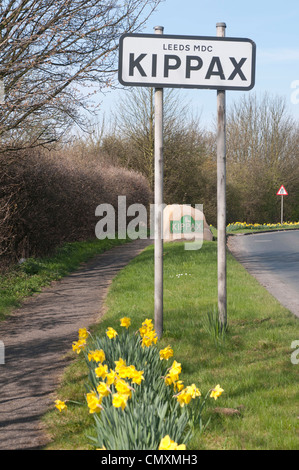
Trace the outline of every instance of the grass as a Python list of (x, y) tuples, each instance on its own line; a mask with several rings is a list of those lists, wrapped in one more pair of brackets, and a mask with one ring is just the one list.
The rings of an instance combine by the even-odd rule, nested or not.
[[(210, 418), (210, 423), (204, 434), (196, 433), (187, 449), (196, 450), (283, 450), (299, 450), (298, 392), (299, 366), (291, 364), (291, 343), (299, 338), (299, 320), (284, 308), (262, 287), (247, 272), (232, 256), (228, 255), (227, 265), (228, 299), (228, 330), (217, 342), (209, 320), (217, 306), (217, 242), (204, 242), (202, 249), (198, 251), (185, 251), (182, 243), (164, 244), (164, 331), (160, 344), (161, 348), (170, 344), (174, 350), (174, 358), (183, 365), (181, 377), (186, 384), (196, 383), (203, 395), (212, 387), (219, 383), (225, 392), (216, 402), (211, 398), (203, 417), (204, 422)], [(137, 330), (145, 318), (153, 318), (154, 306), (153, 259), (153, 246), (150, 246), (118, 274), (111, 286), (106, 302), (107, 312), (100, 323), (91, 327), (92, 334), (103, 334), (108, 326), (118, 328), (120, 316), (129, 316), (132, 320), (132, 328)], [(89, 445), (86, 437), (94, 420), (85, 407), (70, 404), (67, 413), (61, 414), (53, 408), (43, 419), (52, 441), (45, 449), (88, 449)], [(57, 393), (57, 398), (64, 400), (68, 399), (84, 402), (87, 373), (83, 360), (79, 355), (68, 368)], [(227, 415), (219, 412), (218, 407), (238, 409), (239, 414)]]
[(126, 242), (128, 240), (107, 240), (96, 240), (68, 243), (57, 249), (53, 256), (45, 258), (30, 258), (20, 265), (14, 266), (10, 271), (5, 274), (0, 275), (0, 321), (6, 318), (9, 313), (15, 308), (19, 306), (24, 299), (41, 291), (42, 287), (49, 285), (52, 281), (56, 281), (78, 268), (80, 264), (100, 253), (111, 248), (116, 245)]

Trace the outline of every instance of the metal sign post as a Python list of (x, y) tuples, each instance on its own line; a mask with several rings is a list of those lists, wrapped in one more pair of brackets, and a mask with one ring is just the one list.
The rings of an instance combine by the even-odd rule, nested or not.
[[(227, 276), (226, 255), (226, 99), (225, 90), (217, 90), (217, 116), (218, 120), (217, 129), (217, 232), (218, 254), (217, 265), (218, 263), (218, 310), (219, 320), (222, 327), (226, 326), (227, 320), (227, 284), (226, 280)], [(217, 37), (224, 37), (226, 25), (225, 23), (217, 23)]]
[[(154, 257), (154, 263), (155, 281), (154, 279), (155, 295), (154, 301), (155, 309), (155, 328), (158, 338), (161, 338), (163, 331), (163, 88), (155, 88), (155, 148), (154, 152), (155, 164), (155, 178), (154, 191), (155, 215), (154, 226), (155, 234)], [(157, 26), (154, 33), (162, 35), (164, 30), (163, 26)]]

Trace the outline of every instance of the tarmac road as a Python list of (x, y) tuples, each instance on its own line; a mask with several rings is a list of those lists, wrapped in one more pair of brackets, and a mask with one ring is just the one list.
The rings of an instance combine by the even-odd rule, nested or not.
[(278, 301), (295, 315), (299, 318), (299, 230), (294, 231), (272, 232), (244, 235), (230, 236), (228, 240), (228, 247), (231, 252), (244, 266)]

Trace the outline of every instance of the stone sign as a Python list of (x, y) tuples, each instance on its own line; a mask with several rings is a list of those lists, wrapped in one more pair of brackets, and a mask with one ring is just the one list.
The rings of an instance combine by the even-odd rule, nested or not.
[(196, 239), (209, 240), (209, 241), (213, 240), (213, 236), (204, 216), (203, 212), (188, 205), (169, 205), (164, 208), (163, 217), (163, 241), (182, 240), (192, 240)]

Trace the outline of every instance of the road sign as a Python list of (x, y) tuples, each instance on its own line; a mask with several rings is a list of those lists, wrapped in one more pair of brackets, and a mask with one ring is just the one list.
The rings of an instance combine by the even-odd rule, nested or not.
[(281, 224), (283, 224), (283, 196), (288, 196), (288, 193), (283, 185), (282, 185), (279, 190), (276, 194), (279, 196), (281, 196)]
[(288, 194), (288, 193), (283, 185), (282, 185), (277, 193), (278, 196), (287, 196)]
[(254, 87), (255, 77), (256, 45), (252, 40), (242, 38), (181, 36), (149, 34), (125, 34), (120, 38), (119, 65), (119, 80), (122, 85), (129, 86), (137, 86), (162, 88), (166, 87), (197, 88), (224, 90), (249, 90)]

